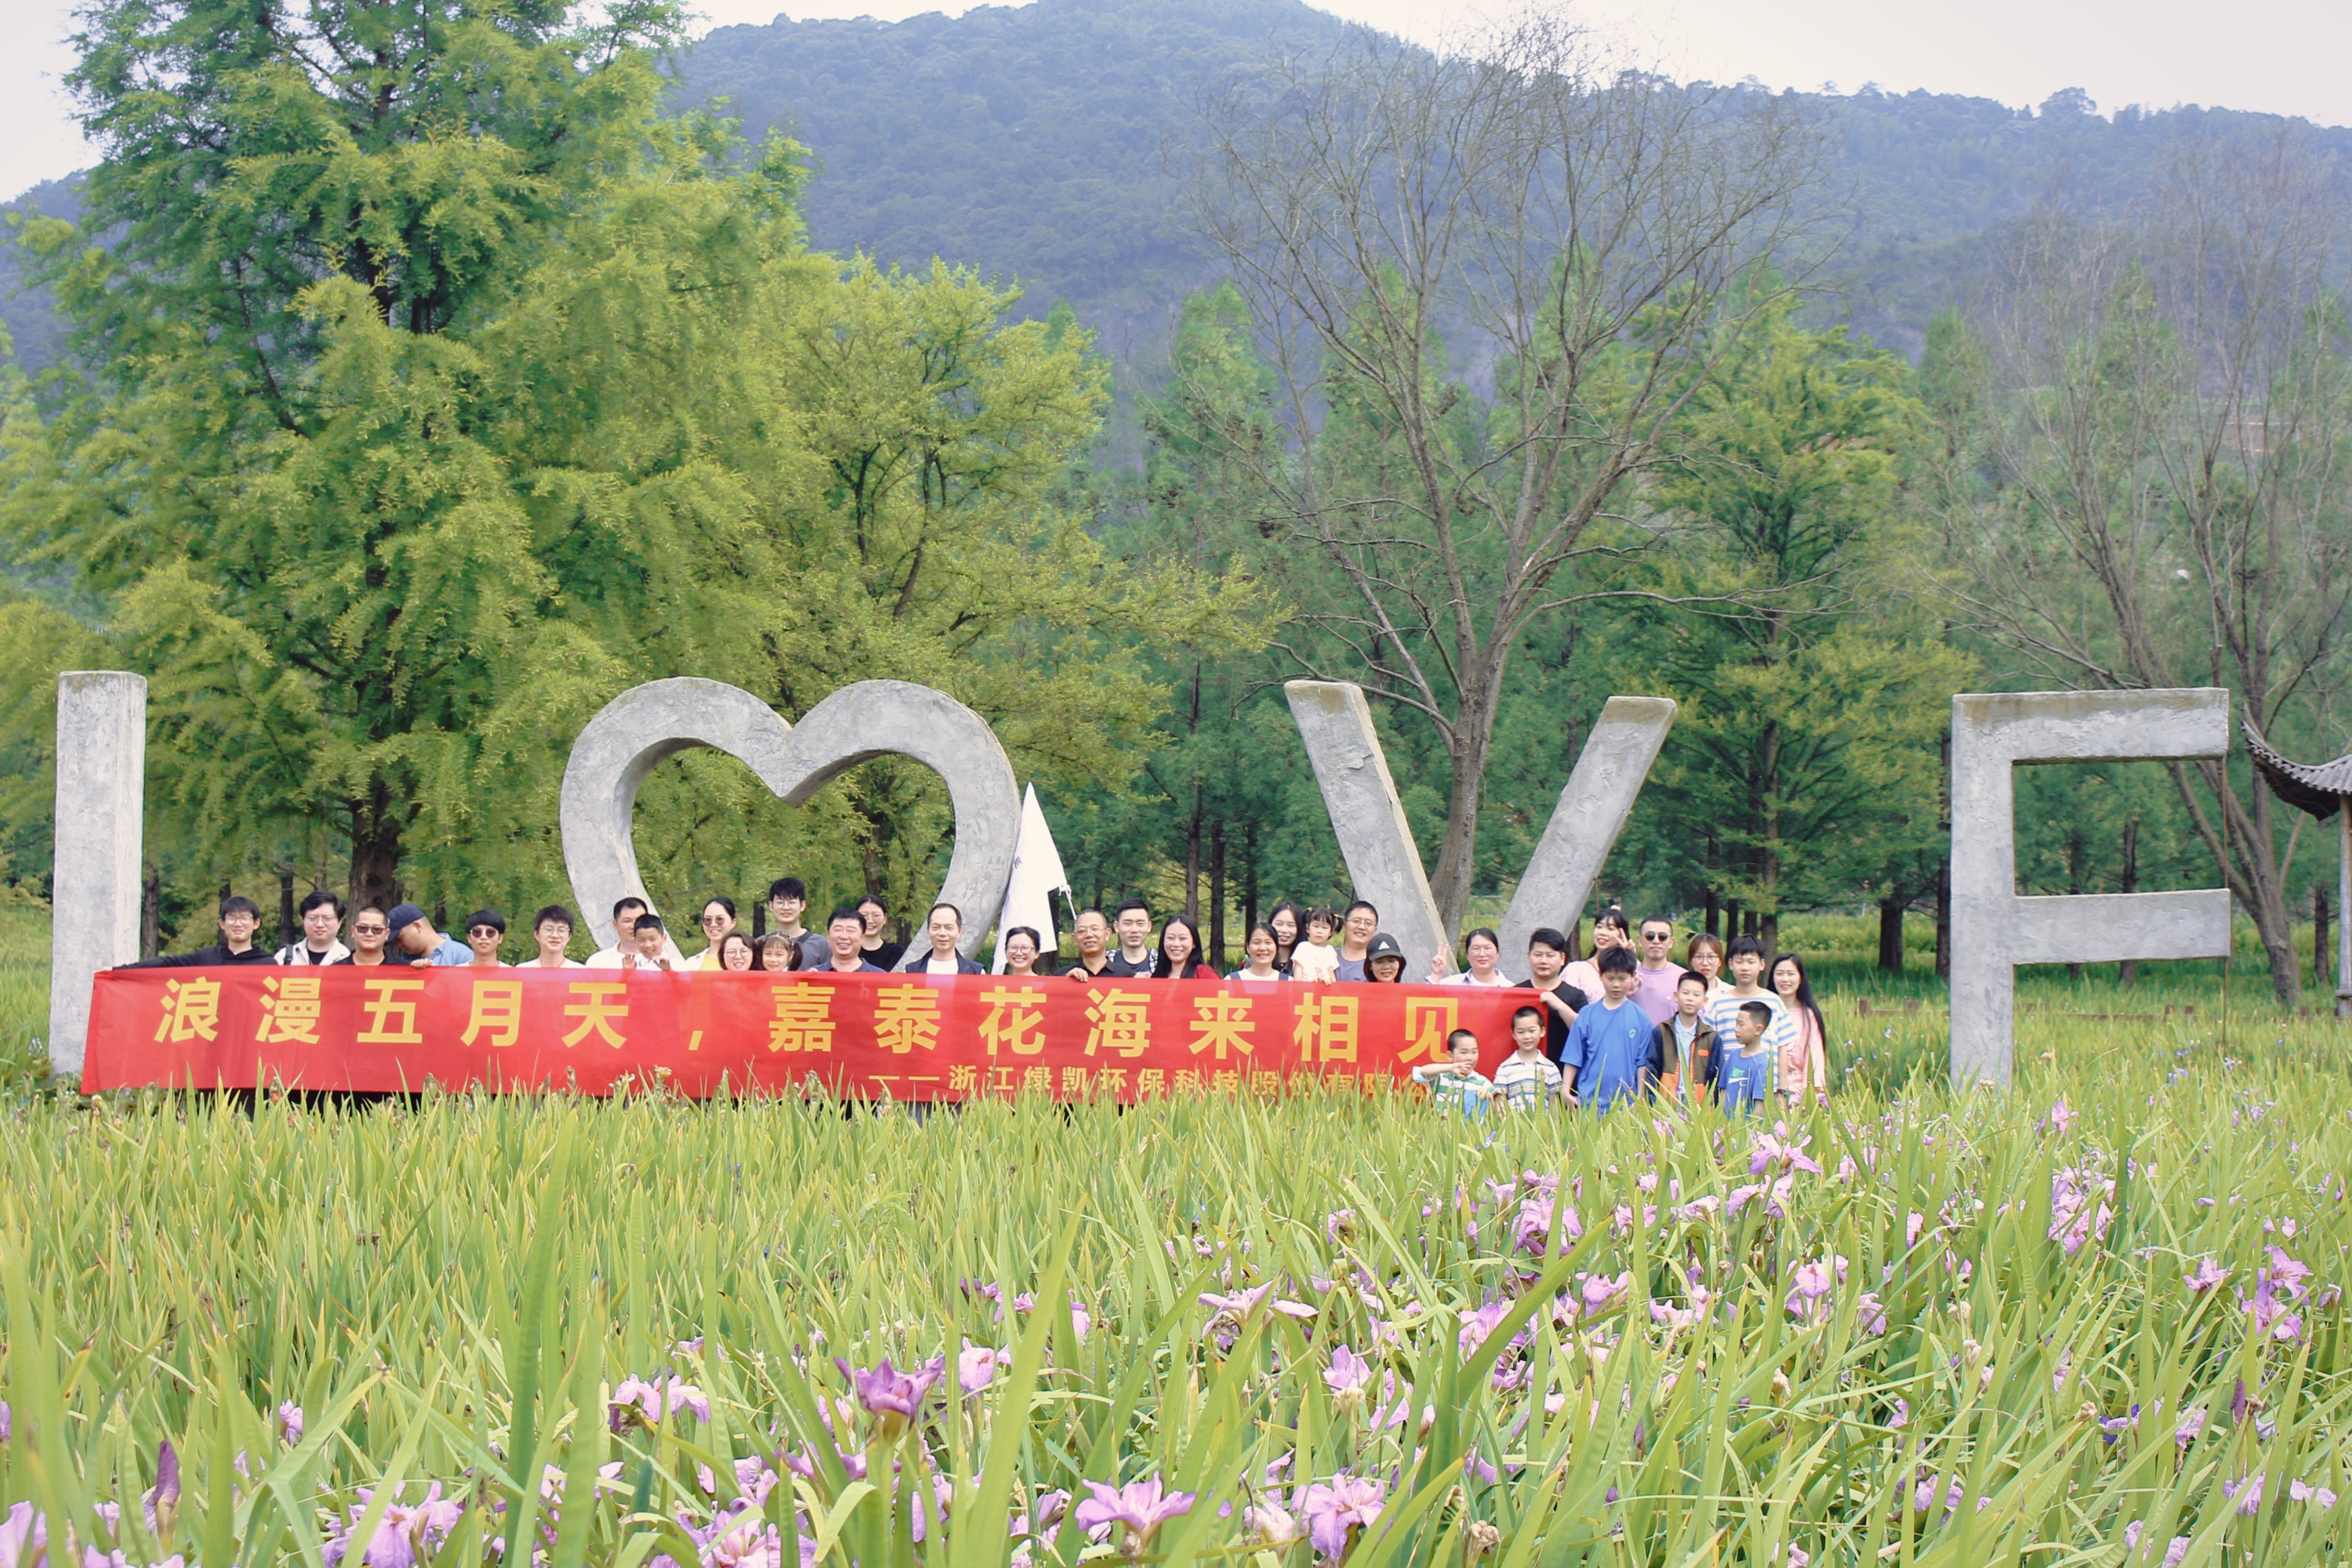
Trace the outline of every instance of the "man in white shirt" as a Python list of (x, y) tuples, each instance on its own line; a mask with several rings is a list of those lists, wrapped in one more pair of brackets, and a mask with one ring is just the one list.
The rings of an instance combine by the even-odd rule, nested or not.
[(274, 962), (281, 965), (320, 965), (339, 963), (350, 956), (350, 949), (339, 940), (344, 905), (338, 896), (321, 888), (306, 896), (299, 906), (299, 920), (304, 934), (302, 940), (281, 947), (274, 956)]
[[(634, 967), (640, 947), (634, 938), (635, 926), (639, 917), (651, 911), (646, 900), (635, 897), (625, 897), (614, 903), (614, 914), (616, 937), (614, 945), (593, 953), (583, 966), (593, 968), (613, 968)], [(665, 931), (661, 956), (667, 960), (672, 969), (683, 969), (687, 964), (684, 957)], [(625, 954), (630, 963), (624, 963)]]
[(984, 973), (982, 964), (961, 956), (956, 950), (961, 935), (960, 910), (953, 904), (939, 903), (929, 910), (926, 929), (929, 944), (929, 951), (910, 958), (903, 966), (902, 973), (940, 975)]

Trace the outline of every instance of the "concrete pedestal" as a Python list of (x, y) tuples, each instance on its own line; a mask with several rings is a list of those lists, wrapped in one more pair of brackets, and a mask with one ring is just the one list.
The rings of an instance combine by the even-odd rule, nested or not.
[(145, 679), (135, 673), (69, 670), (59, 675), (57, 730), (52, 978), (48, 1049), (53, 1072), (79, 1076), (84, 1058), (95, 973), (138, 957), (142, 837)]

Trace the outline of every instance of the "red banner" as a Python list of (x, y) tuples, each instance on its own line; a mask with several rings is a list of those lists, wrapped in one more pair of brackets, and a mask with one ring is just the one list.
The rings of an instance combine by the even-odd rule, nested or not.
[(1307, 1079), (1344, 1091), (1393, 1084), (1418, 1064), (1442, 1060), (1453, 1028), (1474, 1030), (1488, 1073), (1510, 1052), (1509, 1018), (1528, 992), (1451, 986), (959, 976), (522, 969), (257, 966), (113, 971), (97, 975), (82, 1091), (150, 1086), (389, 1091), (479, 1087), (493, 1090), (569, 1089), (593, 1094), (656, 1088), (699, 1098), (726, 1089), (941, 1101), (1024, 1094), (1122, 1100), (1216, 1092), (1275, 1093)]

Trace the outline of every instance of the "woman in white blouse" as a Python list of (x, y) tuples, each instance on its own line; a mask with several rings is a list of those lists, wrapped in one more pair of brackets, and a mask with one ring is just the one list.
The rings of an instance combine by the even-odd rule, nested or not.
[(1459, 973), (1444, 974), (1438, 973), (1444, 962), (1440, 955), (1433, 955), (1433, 980), (1439, 984), (1501, 988), (1514, 987), (1519, 983), (1504, 974), (1499, 967), (1500, 952), (1499, 940), (1492, 930), (1482, 928), (1470, 931), (1464, 946), (1469, 967)]

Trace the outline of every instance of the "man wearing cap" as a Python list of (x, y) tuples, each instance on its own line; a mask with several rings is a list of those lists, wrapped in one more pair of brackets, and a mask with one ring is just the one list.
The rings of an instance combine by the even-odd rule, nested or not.
[(419, 907), (406, 901), (393, 908), (387, 920), (393, 944), (409, 959), (413, 967), (469, 966), (475, 958), (471, 949), (464, 942), (437, 931)]

